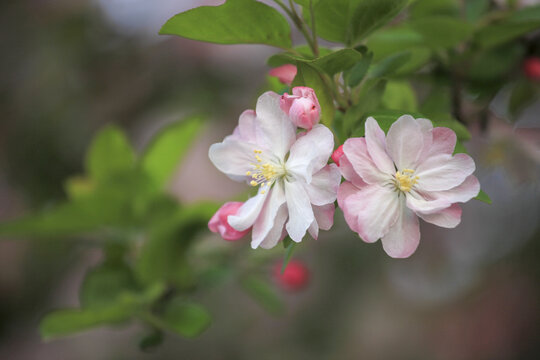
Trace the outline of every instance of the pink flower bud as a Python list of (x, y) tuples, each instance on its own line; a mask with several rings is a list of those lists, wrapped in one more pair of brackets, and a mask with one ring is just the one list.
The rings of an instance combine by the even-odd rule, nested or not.
[(209, 221), (208, 226), (211, 231), (215, 233), (219, 233), (224, 240), (231, 241), (239, 240), (249, 232), (249, 229), (244, 231), (238, 231), (233, 228), (229, 225), (228, 220), (229, 215), (235, 215), (243, 204), (242, 202), (227, 202), (217, 211)]
[(344, 155), (343, 146), (344, 145), (340, 145), (333, 153), (331, 157), (335, 164), (336, 163), (339, 167), (339, 162), (341, 157)]
[(310, 273), (308, 269), (304, 264), (304, 263), (298, 260), (291, 260), (287, 265), (285, 271), (281, 274), (282, 262), (276, 263), (273, 270), (275, 278), (279, 286), (286, 290), (291, 291), (297, 291), (302, 289), (306, 287), (309, 281)]
[(524, 61), (523, 65), (523, 69), (527, 77), (531, 79), (531, 80), (540, 81), (540, 57), (529, 57)]
[(281, 96), (280, 102), (280, 106), (283, 111), (288, 114), (292, 122), (298, 127), (309, 130), (319, 122), (321, 109), (317, 98), (313, 89), (306, 87), (296, 87), (292, 89), (293, 96), (286, 93)]
[(271, 70), (270, 69), (269, 75), (277, 77), (281, 83), (288, 85), (291, 85), (297, 73), (297, 67), (294, 65), (290, 64), (286, 64), (281, 66), (280, 66)]

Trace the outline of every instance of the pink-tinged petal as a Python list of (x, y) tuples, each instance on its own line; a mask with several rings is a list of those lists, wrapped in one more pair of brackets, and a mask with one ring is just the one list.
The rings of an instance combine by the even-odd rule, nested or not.
[(400, 202), (397, 220), (385, 236), (381, 238), (383, 248), (388, 255), (394, 258), (406, 258), (414, 253), (418, 246), (420, 238), (420, 232), (418, 219), (414, 212), (407, 208), (402, 198)]
[(444, 199), (452, 203), (461, 202), (459, 203), (464, 203), (468, 201), (477, 196), (480, 190), (480, 184), (478, 180), (474, 175), (469, 175), (463, 183), (449, 190), (441, 191), (428, 192), (424, 195), (431, 199)]
[(429, 199), (425, 197), (422, 194), (412, 191), (406, 194), (406, 203), (407, 207), (417, 213), (431, 214), (438, 212), (447, 208), (452, 204), (448, 199), (443, 198), (433, 199)]
[(441, 227), (448, 228), (454, 228), (460, 223), (461, 219), (462, 210), (460, 206), (456, 204), (454, 204), (449, 207), (445, 209), (435, 213), (431, 214), (427, 214), (417, 213), (417, 215), (425, 221)]
[(306, 185), (306, 190), (310, 198), (311, 203), (315, 205), (320, 206), (335, 202), (337, 195), (337, 191), (341, 181), (341, 174), (338, 168), (334, 163), (326, 166), (317, 173), (313, 175), (311, 183)]
[[(268, 234), (273, 228), (275, 225), (275, 219), (279, 209), (286, 201), (284, 190), (282, 185), (280, 182), (276, 182), (270, 190), (266, 200), (253, 226), (251, 247), (255, 249), (264, 241)], [(283, 224), (278, 233), (278, 238), (281, 233), (283, 226)]]
[(365, 127), (365, 138), (368, 152), (371, 158), (380, 171), (389, 174), (395, 174), (395, 169), (394, 164), (392, 160), (389, 156), (386, 150), (386, 143), (385, 134), (374, 118), (370, 117), (366, 120)]
[(418, 182), (416, 186), (420, 191), (439, 191), (451, 189), (463, 183), (467, 177), (473, 173), (475, 169), (475, 165), (473, 160), (468, 154), (457, 154), (453, 156), (443, 154), (431, 157), (421, 163), (416, 170), (416, 176), (418, 176)]
[(331, 157), (335, 164), (336, 163), (339, 167), (340, 163), (340, 159), (344, 154), (343, 149), (343, 145), (341, 145), (333, 152)]
[(229, 215), (234, 215), (243, 204), (242, 202), (227, 202), (215, 213), (209, 222), (208, 226), (211, 231), (215, 233), (219, 233), (223, 239), (229, 241), (233, 241), (238, 240), (245, 236), (249, 231), (249, 229), (242, 231), (238, 231), (230, 226), (227, 220)]
[(256, 107), (257, 123), (257, 137), (258, 141), (262, 146), (272, 150), (275, 155), (281, 159), (284, 159), (291, 146), (296, 140), (296, 133), (295, 128), (285, 113), (281, 109), (279, 103), (281, 98), (278, 94), (271, 92), (267, 92), (259, 97)]
[(349, 181), (353, 183), (356, 187), (360, 188), (364, 187), (368, 185), (356, 172), (345, 154), (340, 159), (340, 163), (339, 168), (344, 178)]
[(235, 215), (230, 215), (228, 218), (228, 223), (235, 229), (239, 231), (243, 231), (253, 226), (259, 215), (261, 211), (269, 192), (267, 190), (264, 194), (261, 186), (257, 195), (247, 200), (244, 204), (238, 211)]
[(254, 110), (246, 110), (241, 114), (239, 118), (239, 122), (238, 126), (234, 130), (232, 135), (226, 138), (232, 140), (241, 140), (246, 142), (257, 143), (256, 118), (256, 114)]
[(315, 219), (312, 223), (308, 229), (309, 234), (315, 239), (319, 239), (318, 238), (319, 229), (329, 230), (333, 224), (333, 219), (335, 211), (335, 207), (333, 203), (322, 206), (313, 206), (313, 210)]
[(374, 242), (383, 237), (389, 230), (391, 226), (395, 223), (398, 216), (399, 200), (397, 193), (391, 187), (384, 187), (377, 185), (370, 185), (353, 194), (346, 197), (342, 202), (341, 207), (346, 215), (346, 220), (354, 222), (350, 228), (357, 232), (364, 241), (369, 243)]
[(432, 133), (433, 129), (433, 125), (431, 121), (429, 119), (420, 118), (416, 119), (416, 120), (419, 125), (420, 125), (420, 129), (423, 135), (423, 149), (421, 153), (420, 157), (421, 159), (425, 150), (430, 148), (432, 144), (433, 139), (433, 135)]
[(290, 64), (287, 64), (280, 66), (270, 70), (269, 73), (270, 76), (274, 76), (278, 78), (280, 82), (287, 85), (291, 85), (297, 73), (297, 67), (294, 65)]
[(363, 181), (369, 184), (376, 184), (384, 182), (388, 178), (388, 174), (381, 172), (377, 167), (371, 158), (367, 150), (366, 142), (364, 138), (351, 138), (346, 140), (343, 147), (344, 153), (347, 158), (352, 165), (356, 173), (361, 177)]
[(313, 129), (296, 141), (291, 148), (289, 157), (286, 164), (287, 170), (297, 176), (303, 178), (309, 185), (312, 175), (320, 170), (326, 165), (331, 154), (334, 146), (333, 134), (328, 128), (323, 125), (316, 125)]
[(345, 203), (348, 197), (356, 195), (360, 190), (360, 189), (351, 183), (346, 181), (341, 184), (338, 190), (338, 195), (337, 197), (338, 205), (342, 210), (346, 221), (351, 230), (357, 233), (359, 232), (358, 222), (356, 216), (355, 208), (353, 205), (357, 203), (351, 203), (346, 208)]
[(268, 233), (264, 239), (260, 244), (260, 247), (264, 249), (268, 249), (272, 248), (278, 244), (286, 235), (285, 230), (285, 224), (288, 218), (288, 212), (286, 204), (282, 204), (279, 208), (275, 217), (273, 226)]
[(386, 147), (389, 154), (399, 170), (408, 169), (414, 169), (422, 151), (424, 144), (422, 129), (421, 124), (416, 121), (411, 115), (405, 115), (400, 117), (397, 121), (392, 124), (388, 132), (386, 140)]
[(287, 179), (284, 182), (288, 209), (289, 213), (289, 220), (286, 225), (287, 232), (293, 241), (300, 242), (314, 219), (314, 216), (311, 204), (308, 195), (300, 181), (289, 182)]
[(454, 131), (448, 128), (442, 127), (435, 127), (432, 132), (433, 136), (433, 140), (432, 145), (429, 150), (426, 157), (442, 154), (452, 155), (456, 144), (457, 139), (456, 135)]
[(253, 152), (257, 147), (254, 144), (242, 141), (234, 140), (225, 140), (224, 142), (211, 145), (209, 151), (209, 157), (211, 161), (217, 169), (224, 173), (232, 179), (236, 181), (243, 181), (247, 179), (246, 172), (252, 169), (251, 165), (254, 161)]

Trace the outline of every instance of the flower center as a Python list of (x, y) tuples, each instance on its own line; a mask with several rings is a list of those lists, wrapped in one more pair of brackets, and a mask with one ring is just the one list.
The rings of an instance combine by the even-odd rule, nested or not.
[(395, 175), (395, 184), (396, 188), (403, 192), (409, 192), (418, 181), (419, 177), (417, 176), (412, 176), (415, 171), (410, 169), (403, 169), (401, 172), (397, 171)]
[[(276, 179), (285, 175), (285, 169), (281, 166), (276, 165), (269, 161), (265, 161), (261, 158), (262, 150), (254, 150), (254, 155), (256, 162), (250, 165), (253, 166), (253, 170), (246, 172), (246, 175), (252, 177), (250, 184), (252, 186), (260, 186), (258, 185), (269, 187)], [(261, 193), (264, 194), (267, 190), (262, 190)]]

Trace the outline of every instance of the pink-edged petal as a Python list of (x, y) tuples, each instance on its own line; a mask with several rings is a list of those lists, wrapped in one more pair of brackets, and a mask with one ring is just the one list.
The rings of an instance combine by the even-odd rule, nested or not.
[[(261, 244), (275, 225), (275, 219), (280, 206), (286, 202), (284, 190), (281, 182), (276, 182), (270, 190), (266, 200), (261, 210), (259, 215), (253, 225), (251, 246), (254, 250)], [(279, 231), (280, 234), (282, 227)]]
[(357, 233), (359, 232), (358, 222), (356, 216), (355, 207), (356, 203), (352, 203), (345, 206), (345, 203), (348, 197), (356, 195), (361, 189), (357, 187), (350, 182), (344, 181), (340, 186), (338, 190), (338, 197), (337, 195), (338, 206), (342, 209), (346, 221), (351, 230)]
[(433, 141), (431, 146), (427, 152), (425, 158), (442, 154), (452, 155), (456, 144), (457, 139), (456, 135), (454, 131), (448, 128), (442, 127), (437, 127), (432, 130), (433, 137)]
[(278, 244), (284, 237), (285, 224), (288, 218), (288, 212), (286, 204), (282, 204), (279, 208), (274, 219), (274, 223), (273, 226), (267, 234), (263, 241), (259, 245), (261, 248), (268, 249), (272, 248)]
[(286, 164), (287, 170), (304, 179), (309, 185), (312, 175), (322, 169), (327, 164), (328, 160), (332, 153), (334, 145), (333, 134), (326, 126), (320, 124), (315, 126), (303, 136), (298, 139), (292, 146), (290, 150), (290, 154)]
[(356, 172), (345, 154), (340, 157), (340, 161), (339, 168), (341, 173), (345, 179), (353, 183), (356, 187), (360, 188), (364, 187), (368, 185)]
[(399, 170), (408, 169), (414, 169), (422, 151), (424, 144), (424, 136), (421, 124), (415, 120), (411, 115), (403, 115), (395, 122), (391, 126), (388, 132), (386, 140), (386, 147), (389, 154)]
[(344, 154), (352, 165), (356, 173), (361, 177), (363, 181), (369, 184), (375, 184), (384, 182), (388, 175), (379, 170), (371, 158), (367, 150), (366, 140), (363, 138), (351, 138), (346, 140), (343, 148)]
[(412, 191), (406, 194), (406, 203), (407, 207), (417, 213), (432, 214), (440, 211), (449, 207), (452, 203), (447, 199), (443, 198), (433, 199), (429, 199), (417, 192)]
[(441, 227), (448, 228), (454, 228), (460, 223), (462, 211), (461, 207), (458, 204), (454, 204), (449, 207), (445, 209), (435, 213), (431, 214), (427, 214), (417, 213), (417, 215), (425, 221)]
[(334, 163), (326, 166), (317, 173), (313, 175), (311, 183), (306, 185), (306, 190), (310, 198), (311, 203), (318, 206), (333, 203), (337, 197), (337, 193), (341, 180), (341, 174), (338, 168)]
[(319, 229), (328, 230), (332, 227), (335, 210), (334, 203), (321, 206), (313, 206), (313, 210), (315, 219), (312, 223), (308, 229), (308, 231), (314, 239), (318, 239)]
[(384, 173), (391, 174), (395, 172), (395, 168), (392, 160), (386, 150), (386, 141), (384, 132), (373, 117), (369, 117), (366, 121), (365, 126), (365, 138), (368, 151), (372, 160), (379, 170)]
[(426, 193), (426, 197), (433, 199), (444, 199), (452, 203), (461, 202), (459, 203), (464, 203), (468, 201), (477, 196), (480, 190), (480, 184), (477, 178), (473, 175), (469, 175), (464, 182), (457, 186), (451, 189), (443, 191), (435, 191)]
[(395, 222), (398, 216), (399, 200), (397, 193), (389, 187), (384, 187), (377, 185), (370, 185), (355, 193), (346, 197), (342, 202), (343, 206), (341, 206), (346, 216), (346, 220), (349, 219), (354, 225), (350, 227), (357, 232), (364, 241), (369, 243), (374, 242), (386, 235), (390, 228)]
[(237, 140), (225, 140), (224, 142), (211, 145), (209, 151), (209, 157), (211, 161), (217, 169), (224, 173), (232, 179), (236, 181), (247, 180), (246, 172), (251, 170), (253, 161), (254, 161), (253, 152), (256, 148), (255, 144)]
[(475, 165), (473, 160), (468, 154), (457, 154), (453, 156), (445, 154), (431, 157), (422, 162), (418, 167), (415, 175), (419, 177), (416, 187), (421, 191), (439, 191), (451, 189), (463, 183), (467, 177), (473, 173), (475, 169)]
[(247, 200), (238, 211), (235, 215), (230, 215), (228, 218), (228, 223), (235, 229), (239, 231), (243, 231), (248, 229), (253, 226), (258, 217), (259, 216), (266, 199), (269, 193), (268, 191), (263, 192), (262, 187), (260, 187), (257, 195)]
[(414, 212), (407, 208), (402, 198), (401, 197), (397, 220), (384, 237), (381, 238), (383, 248), (388, 255), (394, 258), (406, 258), (413, 254), (418, 247), (420, 236), (419, 224), (418, 219)]
[(259, 97), (256, 107), (257, 123), (257, 138), (259, 142), (267, 148), (272, 150), (273, 153), (281, 159), (283, 159), (296, 139), (296, 133), (295, 128), (286, 114), (280, 109), (280, 95), (273, 92), (267, 92)]
[(314, 216), (310, 200), (308, 195), (300, 181), (289, 182), (288, 180), (284, 180), (288, 212), (289, 210), (289, 220), (286, 225), (287, 232), (293, 241), (300, 242), (314, 219)]

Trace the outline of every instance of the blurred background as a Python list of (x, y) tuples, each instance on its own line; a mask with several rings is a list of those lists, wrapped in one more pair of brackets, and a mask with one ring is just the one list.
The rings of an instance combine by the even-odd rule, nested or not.
[[(530, 104), (512, 124), (506, 120), (501, 104), (508, 100), (503, 91), (491, 104), (488, 126), (472, 125), (473, 139), (465, 145), (477, 162), (477, 176), (494, 204), (472, 201), (463, 205), (462, 223), (452, 231), (422, 223), (422, 239), (419, 249), (410, 259), (394, 260), (385, 255), (379, 243), (368, 245), (347, 229), (341, 213), (337, 210), (335, 228), (315, 241), (307, 240), (294, 256), (309, 269), (309, 283), (302, 290), (288, 291), (275, 284), (288, 307), (284, 315), (273, 317), (230, 281), (215, 288), (202, 300), (215, 318), (212, 326), (198, 338), (186, 340), (174, 335), (166, 337), (163, 345), (147, 353), (137, 348), (139, 324), (93, 330), (59, 340), (42, 342), (38, 330), (39, 319), (50, 309), (78, 305), (78, 291), (85, 272), (101, 259), (99, 248), (69, 239), (42, 241), (7, 240), (0, 243), (0, 359), (256, 359), (540, 359), (540, 262), (540, 103)], [(142, 149), (160, 128), (189, 114), (203, 114), (209, 121), (170, 183), (167, 190), (182, 202), (191, 203), (202, 200), (226, 201), (242, 194), (244, 186), (230, 181), (213, 167), (207, 157), (208, 146), (232, 131), (241, 111), (252, 107), (266, 81), (266, 58), (276, 51), (266, 46), (222, 46), (157, 35), (161, 25), (172, 15), (195, 6), (217, 4), (224, 1), (181, 0), (25, 0), (0, 3), (0, 220), (5, 221), (65, 200), (64, 179), (83, 172), (84, 154), (93, 136), (104, 125), (114, 123), (124, 129), (137, 149)], [(223, 246), (222, 240), (209, 233), (203, 241), (209, 246)], [(519, 61), (512, 71), (520, 77), (523, 70)], [(248, 247), (248, 240), (224, 246)], [(268, 277), (272, 277), (273, 266), (267, 266)]]

